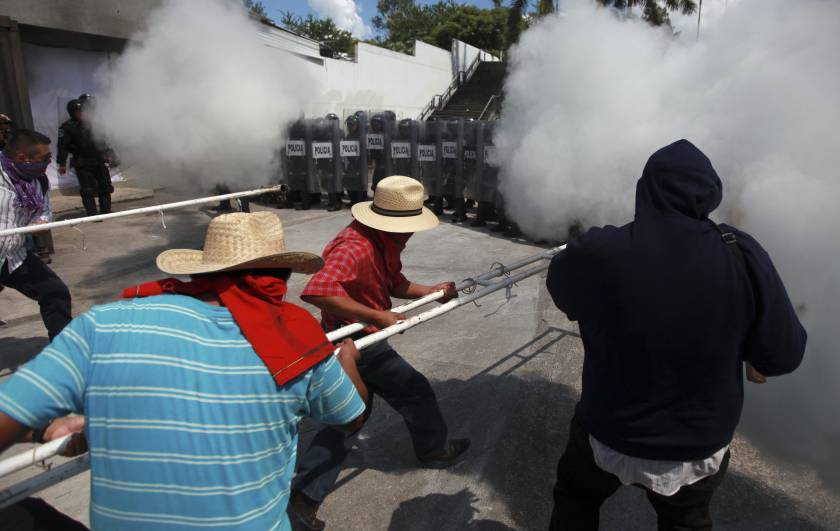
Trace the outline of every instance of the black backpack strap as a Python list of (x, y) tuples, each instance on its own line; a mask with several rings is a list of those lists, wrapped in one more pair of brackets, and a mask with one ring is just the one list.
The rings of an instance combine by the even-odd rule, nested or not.
[(747, 274), (748, 278), (750, 277), (745, 257), (742, 250), (738, 244), (736, 235), (734, 233), (725, 231), (713, 221), (709, 218), (709, 222), (721, 236), (721, 238), (733, 254)]

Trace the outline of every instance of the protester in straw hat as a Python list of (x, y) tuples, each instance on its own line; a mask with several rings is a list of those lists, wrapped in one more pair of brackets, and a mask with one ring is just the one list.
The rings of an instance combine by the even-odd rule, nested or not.
[[(412, 233), (432, 229), (438, 225), (437, 217), (423, 205), (424, 191), (422, 184), (408, 177), (394, 176), (381, 180), (377, 185), (373, 201), (358, 203), (351, 208), (354, 220), (324, 250), (325, 267), (311, 278), (301, 297), (322, 310), (322, 324), (327, 331), (356, 321), (368, 324), (363, 333), (369, 333), (392, 325), (406, 317), (390, 311), (392, 298), (416, 299), (444, 289), (447, 295), (438, 302), (444, 302), (458, 295), (452, 282), (429, 286), (412, 283), (403, 276), (400, 255)], [(448, 430), (428, 380), (385, 342), (363, 350), (358, 368), (362, 379), (372, 392), (378, 394), (402, 416), (411, 435), (416, 457), (426, 466), (440, 468), (450, 466), (469, 446), (469, 439), (448, 440)], [(290, 509), (294, 520), (308, 529), (321, 529), (326, 524), (317, 518), (317, 509), (335, 483), (342, 463), (349, 452), (353, 437), (325, 427), (317, 434), (303, 457), (294, 483)]]
[(281, 222), (272, 212), (221, 215), (210, 222), (203, 250), (168, 250), (158, 257), (157, 264), (164, 273), (192, 276), (190, 282), (168, 279), (126, 289), (120, 302), (96, 307), (72, 321), (43, 353), (0, 386), (0, 452), (30, 429), (42, 427), (52, 418), (72, 412), (85, 414), (85, 430), (91, 450), (92, 487), (91, 524), (96, 529), (148, 529), (165, 523), (177, 527), (221, 526), (254, 529), (291, 529), (286, 514), (289, 486), (294, 469), (299, 423), (304, 415), (347, 430), (359, 429), (368, 394), (356, 368), (357, 350), (347, 341), (337, 357), (317, 321), (303, 309), (283, 300), (291, 272), (314, 273), (323, 263), (316, 254), (286, 250)]

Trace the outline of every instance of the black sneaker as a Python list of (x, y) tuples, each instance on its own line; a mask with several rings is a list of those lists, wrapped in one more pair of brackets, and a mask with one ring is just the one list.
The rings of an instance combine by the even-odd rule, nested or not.
[(470, 439), (465, 438), (463, 439), (453, 439), (448, 441), (448, 446), (446, 450), (438, 454), (426, 458), (420, 459), (421, 464), (426, 468), (434, 468), (441, 469), (446, 468), (455, 463), (460, 455), (467, 451), (470, 446)]
[(301, 492), (296, 491), (292, 491), (287, 511), (293, 527), (294, 531), (321, 531), (325, 529), (325, 522), (317, 518), (317, 513), (320, 503), (312, 500)]

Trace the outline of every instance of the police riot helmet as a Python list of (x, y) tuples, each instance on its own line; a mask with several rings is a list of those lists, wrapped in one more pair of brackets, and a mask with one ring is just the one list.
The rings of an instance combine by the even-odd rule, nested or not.
[(399, 122), (398, 127), (399, 132), (401, 136), (406, 137), (410, 135), (412, 127), (413, 119), (404, 119)]
[(352, 115), (347, 118), (345, 122), (347, 127), (348, 132), (350, 131), (354, 131), (358, 129), (360, 124), (360, 119), (357, 115)]
[(13, 125), (14, 123), (12, 119), (7, 115), (0, 113), (0, 125)]
[(376, 114), (371, 117), (370, 122), (371, 130), (375, 132), (381, 132), (384, 127), (384, 117), (380, 114)]
[(73, 99), (68, 102), (66, 106), (66, 110), (71, 117), (73, 117), (74, 113), (83, 109), (82, 103), (77, 99)]
[(358, 117), (361, 120), (364, 115), (366, 114), (365, 111), (361, 110), (359, 110), (354, 113), (354, 116)]
[(340, 119), (337, 114), (333, 113), (329, 113), (326, 117), (327, 120), (332, 120), (339, 121)]
[(382, 115), (385, 120), (393, 122), (396, 121), (396, 115), (393, 111), (387, 110), (382, 113)]

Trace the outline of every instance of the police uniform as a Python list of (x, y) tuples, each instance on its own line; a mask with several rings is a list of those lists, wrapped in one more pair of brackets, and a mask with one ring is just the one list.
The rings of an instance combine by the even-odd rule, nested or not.
[(75, 170), (79, 183), (80, 193), (84, 207), (88, 215), (97, 215), (96, 198), (99, 197), (99, 213), (105, 214), (111, 212), (111, 195), (113, 187), (106, 161), (112, 158), (111, 150), (105, 145), (94, 140), (89, 123), (73, 118), (73, 114), (83, 108), (79, 100), (73, 100), (68, 105), (68, 112), (72, 117), (60, 126), (58, 133), (58, 148), (57, 163), (61, 166), (65, 166), (69, 155), (73, 156), (72, 165)]

